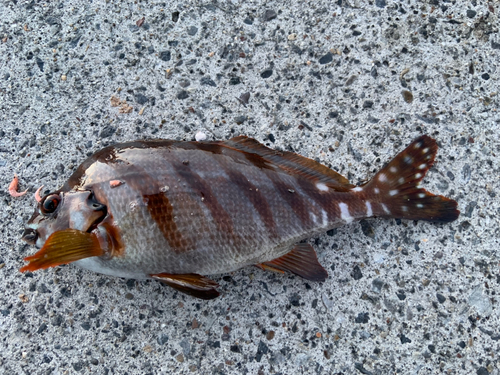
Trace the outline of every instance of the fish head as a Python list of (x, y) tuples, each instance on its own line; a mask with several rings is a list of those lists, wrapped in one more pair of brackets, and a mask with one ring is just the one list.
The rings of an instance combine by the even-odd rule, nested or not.
[(22, 238), (26, 242), (39, 248), (43, 246), (48, 237), (55, 232), (72, 229), (90, 233), (107, 216), (107, 207), (98, 201), (91, 190), (79, 190), (66, 192), (59, 190), (44, 196), (38, 203), (32, 216), (26, 226)]

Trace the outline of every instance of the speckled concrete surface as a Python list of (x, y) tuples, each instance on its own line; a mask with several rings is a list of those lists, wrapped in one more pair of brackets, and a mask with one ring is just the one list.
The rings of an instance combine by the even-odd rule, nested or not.
[[(499, 374), (500, 318), (498, 308), (500, 285), (499, 227), (500, 125), (498, 91), (500, 44), (497, 1), (297, 1), (165, 2), (147, 1), (3, 1), (0, 10), (0, 196), (2, 200), (0, 242), (0, 374), (197, 374), (435, 374)], [(289, 275), (281, 276), (249, 268), (214, 278), (221, 284), (222, 297), (208, 302), (181, 295), (157, 283), (111, 278), (67, 266), (21, 275), (22, 258), (35, 251), (20, 241), (20, 234), (35, 205), (32, 194), (41, 183), (52, 190), (60, 186), (85, 157), (107, 144), (147, 137), (191, 139), (201, 130), (211, 139), (225, 139), (245, 133), (272, 147), (292, 150), (330, 165), (356, 183), (365, 180), (420, 133), (436, 137), (440, 146), (437, 162), (424, 182), (427, 189), (457, 199), (462, 214), (456, 222), (447, 225), (380, 219), (354, 223), (311, 240), (330, 276), (326, 282), (314, 284)], [(12, 198), (5, 191), (15, 172), (20, 175), (20, 189), (29, 188), (30, 197)], [(238, 98), (249, 92), (248, 104)]]

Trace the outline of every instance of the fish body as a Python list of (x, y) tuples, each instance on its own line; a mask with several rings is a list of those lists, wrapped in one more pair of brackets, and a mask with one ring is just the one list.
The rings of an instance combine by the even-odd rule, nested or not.
[(290, 152), (272, 150), (247, 137), (237, 137), (227, 141), (205, 142), (186, 142), (166, 140), (138, 141), (119, 144), (102, 149), (83, 162), (62, 188), (42, 198), (27, 226), (23, 239), (42, 249), (38, 253), (26, 259), (31, 262), (20, 270), (34, 270), (71, 262), (78, 266), (105, 274), (128, 278), (161, 280), (177, 289), (200, 298), (217, 297), (216, 283), (203, 276), (233, 271), (248, 265), (257, 265), (275, 271), (289, 271), (311, 280), (324, 280), (328, 275), (319, 263), (311, 246), (299, 242), (307, 238), (353, 221), (376, 216), (447, 222), (459, 217), (455, 201), (429, 193), (417, 186), (434, 161), (437, 145), (431, 137), (421, 136), (363, 186), (354, 186), (336, 172), (312, 160)]

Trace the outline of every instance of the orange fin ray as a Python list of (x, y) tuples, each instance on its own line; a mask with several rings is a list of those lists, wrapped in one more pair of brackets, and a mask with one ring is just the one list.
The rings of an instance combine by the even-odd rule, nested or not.
[(269, 271), (284, 274), (285, 272), (285, 271), (272, 266), (268, 263), (259, 263), (261, 264), (256, 264), (255, 266), (265, 271)]
[(162, 282), (179, 291), (197, 298), (208, 300), (218, 297), (220, 294), (216, 289), (219, 285), (214, 281), (204, 276), (197, 274), (174, 274), (160, 273), (158, 274), (150, 274), (151, 277)]
[(322, 182), (331, 188), (337, 191), (347, 191), (354, 187), (346, 178), (333, 170), (313, 160), (291, 152), (285, 151), (279, 151), (266, 147), (254, 139), (246, 136), (240, 136), (221, 142), (224, 147), (238, 151), (246, 155), (248, 159), (255, 163), (256, 162), (264, 165), (275, 166), (290, 175), (298, 175), (304, 178), (312, 180), (316, 182)]
[(260, 264), (261, 268), (274, 271), (289, 271), (310, 281), (324, 281), (328, 277), (328, 273), (321, 265), (318, 260), (315, 252), (311, 245), (307, 243), (299, 243), (287, 254), (279, 258)]
[(47, 239), (43, 247), (35, 254), (27, 257), (23, 260), (30, 262), (20, 269), (21, 272), (32, 271), (43, 269), (73, 262), (84, 258), (103, 255), (104, 253), (95, 234), (72, 229), (68, 229), (55, 232)]
[(435, 195), (420, 187), (420, 183), (434, 162), (438, 147), (436, 141), (427, 135), (422, 135), (414, 141), (383, 168), (366, 184), (362, 187), (366, 194), (377, 198), (379, 204), (383, 209), (374, 210), (373, 216), (391, 217), (414, 220), (423, 220), (437, 222), (451, 222), (458, 218), (460, 213), (457, 209), (457, 202), (453, 200), (440, 195)]

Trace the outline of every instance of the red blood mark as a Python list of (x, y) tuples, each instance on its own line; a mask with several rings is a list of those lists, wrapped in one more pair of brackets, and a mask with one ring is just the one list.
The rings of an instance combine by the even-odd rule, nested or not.
[(111, 188), (115, 188), (123, 184), (125, 182), (118, 180), (111, 180), (109, 183)]
[(19, 180), (16, 174), (15, 174), (13, 179), (9, 186), (8, 190), (10, 195), (13, 197), (20, 197), (26, 194), (28, 190), (26, 190), (23, 192), (17, 192), (17, 189)]

